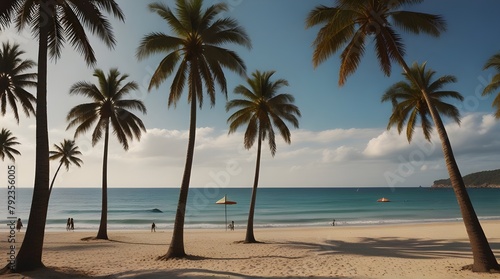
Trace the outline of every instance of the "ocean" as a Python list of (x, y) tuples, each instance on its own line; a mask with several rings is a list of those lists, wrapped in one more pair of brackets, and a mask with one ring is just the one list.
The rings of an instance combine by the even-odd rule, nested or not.
[[(257, 198), (254, 222), (256, 228), (265, 227), (330, 226), (334, 218), (337, 226), (359, 226), (412, 223), (445, 222), (460, 222), (461, 216), (453, 189), (410, 188), (307, 188), (259, 188)], [(158, 231), (173, 228), (175, 214), (179, 192), (179, 188), (109, 188), (108, 193), (108, 230), (148, 230), (152, 222), (156, 223)], [(245, 228), (247, 219), (252, 188), (190, 188), (186, 217), (185, 228), (225, 228), (225, 208), (228, 222), (235, 221), (235, 228)], [(50, 202), (46, 228), (48, 231), (65, 230), (67, 219), (71, 217), (75, 223), (75, 230), (97, 230), (100, 218), (101, 202), (101, 188), (54, 188)], [(467, 189), (480, 220), (500, 220), (500, 189)], [(17, 188), (16, 216), (21, 218), (26, 227), (31, 203), (32, 188)], [(225, 196), (238, 204), (224, 206), (214, 203)], [(391, 202), (381, 203), (376, 200), (383, 197), (388, 198)], [(2, 208), (7, 207), (4, 199), (0, 204)]]

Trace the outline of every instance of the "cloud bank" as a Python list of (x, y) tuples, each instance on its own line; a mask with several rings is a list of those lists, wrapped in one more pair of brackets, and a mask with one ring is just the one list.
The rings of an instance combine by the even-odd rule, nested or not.
[[(292, 130), (292, 145), (287, 145), (279, 138), (277, 144), (278, 149), (274, 159), (270, 154), (267, 143), (263, 145), (260, 179), (260, 187), (306, 187), (319, 186), (323, 187), (404, 186), (430, 186), (434, 180), (448, 177), (437, 134), (433, 132), (431, 144), (425, 140), (418, 129), (412, 143), (408, 143), (404, 135), (399, 135), (395, 129), (357, 129), (353, 128), (318, 131)], [(108, 176), (109, 187), (179, 187), (184, 167), (188, 134), (188, 130), (172, 130), (153, 128), (143, 135), (140, 142), (134, 141), (127, 152), (114, 140), (110, 140)], [(243, 147), (243, 132), (228, 135), (227, 130), (218, 130), (211, 127), (199, 127), (197, 131), (195, 154), (191, 183), (192, 187), (251, 187), (255, 171), (256, 147), (246, 151)], [(463, 175), (476, 171), (500, 168), (497, 159), (500, 148), (500, 123), (490, 114), (469, 114), (463, 117), (461, 125), (447, 123), (446, 127), (458, 163)], [(55, 187), (101, 187), (102, 143), (92, 147), (90, 139), (84, 136), (76, 140), (83, 154), (84, 165), (80, 168), (71, 167), (69, 172), (63, 171), (59, 174)], [(35, 160), (34, 119), (23, 119), (19, 127), (9, 114), (1, 125), (11, 130), (22, 144), (18, 148), (23, 155), (16, 160), (20, 175), (19, 186), (32, 188)], [(62, 127), (50, 128), (51, 146), (73, 136)], [(58, 164), (52, 161), (50, 170), (54, 171)]]

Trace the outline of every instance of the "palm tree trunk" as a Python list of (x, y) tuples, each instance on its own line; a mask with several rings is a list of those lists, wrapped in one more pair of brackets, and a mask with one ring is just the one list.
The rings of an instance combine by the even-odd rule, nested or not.
[(49, 146), (48, 135), (47, 112), (47, 57), (48, 25), (42, 22), (46, 17), (51, 16), (46, 14), (51, 10), (45, 6), (45, 2), (41, 1), (40, 14), (39, 46), (38, 61), (38, 77), (37, 88), (36, 111), (36, 159), (34, 185), (31, 207), (25, 237), (16, 259), (16, 272), (22, 272), (44, 267), (42, 260), (42, 256), (45, 228), (48, 208), (49, 188)]
[(99, 228), (98, 233), (95, 239), (108, 239), (107, 230), (107, 217), (108, 209), (107, 186), (107, 169), (108, 153), (109, 131), (109, 119), (108, 119), (105, 130), (104, 151), (103, 155), (102, 178), (102, 203), (101, 216)]
[(167, 253), (157, 259), (181, 258), (186, 256), (184, 245), (183, 236), (185, 217), (186, 208), (191, 175), (194, 153), (196, 130), (196, 121), (197, 105), (196, 94), (192, 92), (190, 119), (190, 124), (188, 144), (185, 166), (179, 197), (172, 238)]
[(60, 169), (63, 163), (61, 160), (60, 164), (57, 169), (51, 182), (48, 195), (49, 195), (49, 199), (51, 194), (51, 193), (55, 180)]
[[(454, 190), (461, 213), (471, 246), (473, 258), (472, 270), (478, 272), (488, 272), (491, 270), (500, 270), (500, 266), (496, 260), (476, 214), (464, 183), (463, 178), (460, 172), (454, 156), (452, 148), (445, 128), (440, 116), (436, 109), (431, 103), (429, 95), (424, 88), (420, 88), (424, 97), (440, 139), (443, 153), (453, 190)], [(400, 63), (406, 73), (410, 72), (409, 68), (405, 61), (400, 56)]]
[(256, 166), (253, 186), (251, 198), (249, 213), (247, 224), (247, 228), (246, 232), (245, 243), (256, 243), (253, 230), (254, 218), (255, 206), (256, 202), (257, 190), (259, 178), (260, 168), (261, 153), (262, 137), (262, 133), (259, 129), (258, 145), (257, 152)]

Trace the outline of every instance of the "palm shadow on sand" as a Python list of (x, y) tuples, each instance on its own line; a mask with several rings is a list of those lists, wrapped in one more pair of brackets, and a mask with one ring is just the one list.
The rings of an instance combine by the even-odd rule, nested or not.
[[(315, 243), (291, 241), (280, 243), (294, 249), (309, 249), (324, 254), (336, 254), (366, 256), (387, 257), (391, 257), (411, 259), (434, 259), (451, 257), (452, 258), (472, 258), (471, 246), (465, 238), (463, 242), (444, 240), (433, 240), (417, 238), (400, 238), (394, 237), (372, 238), (365, 237), (356, 242), (351, 242), (336, 240), (327, 240), (322, 243)], [(490, 246), (496, 255), (500, 254), (500, 242), (490, 242)]]
[[(232, 278), (245, 279), (250, 279), (281, 278), (294, 279), (305, 278), (303, 277), (295, 277), (291, 276), (281, 277), (271, 277), (267, 276), (263, 277), (259, 276), (249, 276), (242, 274), (234, 272), (221, 271), (217, 271), (205, 269), (199, 269), (193, 268), (191, 269), (176, 269), (164, 271), (135, 271), (119, 273), (114, 275), (117, 278), (135, 278), (140, 279), (173, 278), (190, 278), (196, 279), (200, 278), (222, 279)], [(315, 279), (326, 279), (331, 277), (314, 276)], [(348, 278), (349, 277), (334, 277), (338, 279)]]
[(46, 268), (41, 268), (34, 271), (18, 273), (12, 273), (8, 272), (2, 274), (2, 278), (10, 279), (9, 278), (15, 279), (20, 278), (19, 275), (24, 276), (27, 278), (32, 278), (36, 279), (40, 278), (63, 279), (69, 278), (76, 279), (100, 279), (111, 278), (108, 276), (101, 276), (97, 277), (95, 276), (91, 276), (85, 273), (75, 269), (64, 267), (66, 268), (60, 268), (44, 267)]

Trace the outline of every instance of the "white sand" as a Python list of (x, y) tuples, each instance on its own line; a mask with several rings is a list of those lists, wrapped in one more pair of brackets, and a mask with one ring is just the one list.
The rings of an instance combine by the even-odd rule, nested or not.
[[(472, 255), (463, 223), (437, 223), (435, 224), (387, 226), (305, 228), (255, 229), (255, 238), (263, 243), (253, 244), (235, 243), (244, 239), (245, 230), (238, 228), (234, 231), (214, 230), (185, 230), (185, 248), (187, 253), (193, 256), (189, 259), (160, 261), (154, 259), (166, 253), (171, 236), (171, 231), (109, 231), (110, 241), (81, 241), (83, 237), (95, 236), (95, 232), (47, 232), (45, 240), (43, 260), (47, 270), (16, 274), (3, 275), (7, 278), (83, 278), (90, 277), (113, 278), (387, 278), (425, 278), (432, 279), (455, 278), (500, 278), (500, 274), (487, 274), (461, 270), (462, 266), (472, 263)], [(500, 262), (500, 221), (481, 222), (495, 254)], [(7, 235), (3, 233), (0, 249), (2, 259), (6, 259)], [(18, 240), (25, 234), (19, 233)]]

